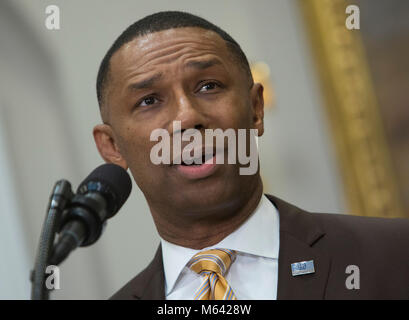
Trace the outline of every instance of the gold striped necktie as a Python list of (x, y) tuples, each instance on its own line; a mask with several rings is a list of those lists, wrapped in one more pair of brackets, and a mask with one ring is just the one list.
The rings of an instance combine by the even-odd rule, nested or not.
[(214, 249), (210, 250), (204, 251), (198, 253), (188, 262), (187, 267), (206, 278), (198, 289), (195, 294), (194, 300), (236, 300), (234, 292), (224, 277), (229, 269), (231, 264), (235, 259), (236, 254), (235, 251), (226, 249)]

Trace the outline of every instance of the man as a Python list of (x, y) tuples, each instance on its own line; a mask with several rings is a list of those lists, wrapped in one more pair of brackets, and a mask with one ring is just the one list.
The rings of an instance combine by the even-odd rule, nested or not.
[[(409, 223), (405, 220), (393, 220), (309, 213), (270, 195), (264, 195), (259, 170), (254, 174), (246, 175), (240, 174), (241, 163), (214, 163), (215, 151), (208, 156), (213, 160), (201, 165), (189, 165), (185, 163), (153, 164), (150, 153), (157, 142), (151, 139), (152, 132), (159, 128), (167, 130), (174, 145), (177, 135), (193, 128), (202, 134), (209, 129), (257, 130), (260, 137), (263, 133), (263, 86), (253, 81), (247, 59), (237, 43), (224, 31), (205, 20), (190, 14), (179, 12), (162, 12), (146, 17), (130, 26), (112, 45), (101, 64), (97, 80), (97, 92), (103, 124), (97, 125), (93, 132), (97, 147), (104, 160), (128, 168), (145, 196), (162, 242), (151, 264), (114, 295), (114, 299), (331, 299), (409, 298)], [(221, 151), (226, 159), (230, 150), (226, 148)], [(174, 121), (180, 122), (180, 130), (175, 130)]]

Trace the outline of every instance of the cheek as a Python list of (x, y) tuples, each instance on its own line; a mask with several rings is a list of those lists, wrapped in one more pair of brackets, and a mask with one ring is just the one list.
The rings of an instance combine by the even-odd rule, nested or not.
[[(150, 141), (150, 134), (148, 135), (142, 124), (142, 128), (130, 128), (125, 130), (121, 140), (122, 154), (127, 163), (128, 166), (136, 183), (142, 191), (148, 192), (153, 188), (157, 187), (157, 183), (163, 180), (161, 175), (164, 173), (158, 168), (161, 168), (153, 164), (150, 158), (150, 154), (151, 148), (158, 142), (154, 141)], [(144, 129), (143, 132), (139, 129)]]
[(119, 147), (122, 155), (130, 167), (135, 167), (135, 164), (141, 164), (146, 162), (146, 158), (149, 159), (149, 154), (151, 146), (151, 143), (149, 139), (150, 135), (146, 135), (146, 132), (139, 130), (144, 127), (139, 128), (132, 126), (124, 126), (119, 139)]
[(220, 122), (221, 127), (226, 129), (229, 128), (249, 128), (251, 125), (251, 114), (250, 105), (248, 101), (245, 97), (238, 95), (230, 97), (227, 101), (224, 101), (223, 105), (219, 109), (218, 114), (218, 118)]

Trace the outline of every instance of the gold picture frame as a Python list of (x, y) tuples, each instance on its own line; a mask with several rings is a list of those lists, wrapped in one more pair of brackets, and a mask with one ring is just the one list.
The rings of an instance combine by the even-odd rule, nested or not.
[(357, 215), (383, 217), (408, 217), (405, 212), (401, 196), (392, 163), (377, 100), (375, 94), (363, 45), (360, 30), (350, 30), (346, 27), (345, 22), (347, 17), (346, 8), (350, 3), (345, 0), (298, 0), (307, 26), (308, 34), (320, 79), (325, 100), (325, 108), (333, 135), (335, 147), (350, 213)]

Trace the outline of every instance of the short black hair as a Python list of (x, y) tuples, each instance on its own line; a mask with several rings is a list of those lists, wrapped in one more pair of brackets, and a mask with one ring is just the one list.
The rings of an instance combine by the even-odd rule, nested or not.
[(232, 37), (219, 27), (200, 17), (189, 13), (178, 11), (164, 11), (149, 15), (137, 21), (131, 25), (117, 38), (104, 57), (100, 65), (98, 73), (96, 86), (98, 102), (100, 107), (102, 106), (105, 88), (108, 81), (110, 60), (114, 53), (120, 49), (125, 44), (138, 37), (143, 36), (148, 34), (165, 30), (186, 27), (197, 27), (216, 32), (221, 38), (225, 40), (228, 47), (241, 66), (247, 74), (252, 85), (253, 81), (248, 60), (240, 46)]

